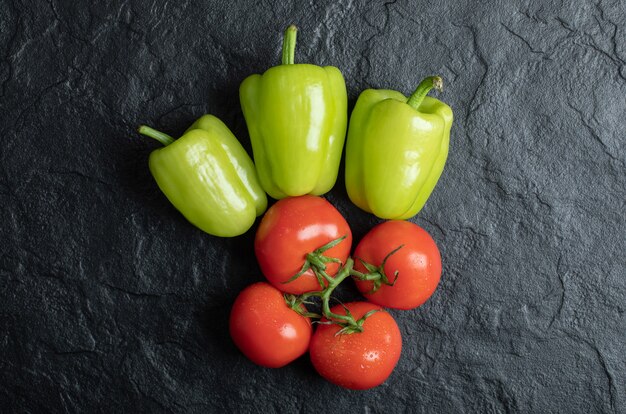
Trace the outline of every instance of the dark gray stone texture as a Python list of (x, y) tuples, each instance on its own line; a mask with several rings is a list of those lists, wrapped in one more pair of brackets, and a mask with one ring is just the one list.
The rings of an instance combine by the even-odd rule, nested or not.
[[(50, 412), (431, 412), (621, 413), (626, 412), (626, 5), (621, 0), (557, 2), (448, 0), (424, 2), (286, 1), (122, 1), (93, 2), (4, 0), (0, 8), (0, 412)], [(261, 369), (244, 358), (229, 339), (227, 320), (231, 303), (242, 288), (262, 278), (253, 254), (254, 229), (232, 240), (208, 236), (187, 223), (158, 190), (147, 168), (147, 156), (158, 144), (135, 134), (136, 125), (144, 122), (177, 136), (198, 116), (209, 111), (224, 120), (249, 150), (249, 137), (239, 105), (238, 85), (249, 74), (262, 72), (279, 61), (282, 31), (291, 22), (301, 27), (295, 61), (338, 66), (346, 77), (351, 109), (360, 91), (368, 87), (390, 88), (409, 93), (424, 75), (442, 74), (446, 90), (437, 96), (451, 105), (455, 114), (449, 160), (441, 180), (423, 211), (413, 220), (431, 232), (442, 252), (444, 270), (441, 284), (429, 303), (414, 311), (392, 312), (402, 329), (404, 348), (400, 363), (386, 384), (365, 392), (345, 391), (319, 378), (306, 357), (281, 370)], [(346, 216), (358, 241), (378, 220), (348, 202), (342, 177), (328, 197)], [(340, 298), (357, 297), (353, 286), (344, 287)]]

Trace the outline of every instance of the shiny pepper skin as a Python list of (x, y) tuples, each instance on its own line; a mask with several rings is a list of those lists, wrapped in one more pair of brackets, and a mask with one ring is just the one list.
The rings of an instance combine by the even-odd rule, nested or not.
[(254, 74), (244, 80), (240, 88), (240, 101), (251, 139), (254, 159), (261, 184), (266, 192), (275, 199), (308, 194), (321, 195), (329, 191), (335, 184), (345, 140), (347, 120), (347, 93), (344, 79), (340, 71), (332, 66), (322, 67), (309, 64), (293, 64), (296, 34), (296, 26), (290, 26), (286, 31), (283, 49), (283, 64), (269, 69), (262, 75)]
[(177, 141), (163, 133), (144, 126), (140, 127), (139, 132), (158, 140), (166, 146), (151, 152), (149, 159), (149, 168), (159, 187), (173, 205), (194, 225), (209, 234), (224, 237), (232, 237), (245, 233), (252, 225), (257, 217), (265, 211), (267, 206), (267, 198), (259, 183), (253, 163), (249, 156), (236, 138), (224, 123), (213, 115), (204, 115), (195, 122), (191, 126)]
[(451, 108), (443, 102), (425, 95), (433, 86), (441, 88), (441, 78), (431, 77), (425, 79), (409, 99), (397, 91), (368, 89), (360, 94), (351, 116), (346, 149), (346, 190), (352, 202), (362, 209), (384, 219), (407, 219), (417, 214), (427, 201), (442, 173), (448, 153), (453, 114)]

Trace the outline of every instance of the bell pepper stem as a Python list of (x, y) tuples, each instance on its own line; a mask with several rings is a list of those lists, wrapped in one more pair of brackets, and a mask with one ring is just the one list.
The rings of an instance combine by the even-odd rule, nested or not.
[(285, 65), (290, 64), (294, 64), (295, 52), (296, 41), (297, 33), (297, 27), (294, 25), (290, 25), (286, 30), (284, 36), (283, 42), (282, 57), (282, 64)]
[(138, 129), (138, 132), (142, 135), (150, 137), (160, 142), (165, 146), (172, 144), (176, 140), (170, 136), (164, 133), (145, 125), (141, 125)]
[(424, 98), (429, 92), (433, 88), (437, 89), (440, 93), (443, 89), (443, 81), (441, 77), (437, 76), (430, 76), (421, 81), (420, 83), (413, 93), (408, 99), (406, 103), (414, 109), (418, 109), (422, 102)]

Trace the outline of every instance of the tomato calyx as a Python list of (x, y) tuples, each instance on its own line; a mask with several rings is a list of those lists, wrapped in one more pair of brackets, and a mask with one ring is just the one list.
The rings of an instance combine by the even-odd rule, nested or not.
[(286, 293), (283, 296), (288, 307), (303, 317), (320, 319), (322, 315), (308, 311), (304, 305), (308, 304), (310, 305), (314, 304), (314, 303), (305, 299), (303, 300), (300, 296), (292, 294)]
[[(355, 321), (353, 316), (345, 305), (341, 304), (346, 314), (354, 323), (338, 323), (333, 321), (325, 322), (318, 322), (324, 324), (338, 324), (343, 327), (334, 335), (336, 336), (346, 334), (350, 334), (363, 332), (363, 325), (366, 319), (372, 315), (381, 310), (377, 309), (374, 309), (365, 313), (362, 317)], [(332, 315), (337, 315), (336, 313)]]
[(342, 264), (341, 260), (333, 257), (329, 257), (324, 255), (326, 251), (334, 247), (348, 237), (345, 235), (333, 240), (309, 253), (305, 257), (305, 261), (300, 271), (283, 283), (286, 284), (292, 282), (305, 273), (310, 269), (313, 271), (322, 289), (324, 289), (325, 285), (324, 280), (327, 279), (323, 276), (326, 270), (326, 265), (329, 263), (335, 263)]
[(399, 273), (398, 269), (395, 271), (393, 281), (390, 281), (384, 269), (387, 261), (390, 257), (401, 249), (404, 245), (402, 244), (387, 254), (379, 266), (372, 265), (359, 258), (358, 259), (368, 272), (369, 273), (364, 273), (354, 270), (351, 271), (351, 275), (356, 279), (363, 281), (369, 281), (373, 282), (373, 288), (366, 294), (372, 294), (379, 290), (382, 285), (394, 286), (397, 280)]

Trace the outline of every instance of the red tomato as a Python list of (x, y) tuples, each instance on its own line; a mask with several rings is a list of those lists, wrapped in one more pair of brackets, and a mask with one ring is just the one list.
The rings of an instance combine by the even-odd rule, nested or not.
[(252, 285), (243, 290), (236, 299), (231, 312), (229, 325), (231, 337), (239, 349), (253, 362), (264, 367), (275, 368), (281, 367), (303, 355), (307, 350), (312, 333), (311, 323), (309, 319), (300, 315), (288, 307), (281, 292), (265, 282), (260, 282)]
[[(345, 305), (357, 321), (366, 313), (374, 309), (381, 309), (364, 320), (363, 332), (337, 335), (341, 327), (335, 324), (319, 324), (312, 338), (309, 350), (312, 363), (319, 374), (332, 383), (350, 389), (361, 390), (371, 388), (381, 384), (389, 377), (400, 357), (402, 345), (401, 334), (395, 321), (391, 315), (376, 305), (366, 302), (352, 302)], [(340, 304), (330, 309), (333, 313), (345, 315), (345, 311)], [(323, 317), (322, 322), (327, 320)]]
[(369, 281), (359, 281), (355, 278), (357, 287), (368, 300), (381, 306), (400, 309), (410, 309), (420, 306), (434, 293), (440, 279), (442, 270), (440, 253), (433, 239), (424, 229), (413, 223), (406, 221), (388, 221), (378, 225), (368, 232), (358, 245), (354, 253), (355, 269), (361, 272), (367, 272), (359, 259), (363, 260), (375, 266), (380, 266), (386, 256), (400, 245), (405, 245), (388, 258), (383, 269), (390, 282), (393, 282), (395, 272), (398, 271), (397, 280), (393, 286), (382, 284), (375, 293), (368, 293), (372, 290), (373, 282)]
[[(285, 283), (301, 270), (306, 258), (306, 254), (342, 236), (347, 236), (344, 240), (324, 253), (328, 257), (333, 257), (345, 262), (350, 252), (352, 241), (352, 234), (347, 222), (339, 212), (325, 199), (317, 196), (306, 195), (279, 200), (266, 212), (259, 226), (255, 240), (255, 253), (262, 271), (268, 281), (281, 291), (296, 294), (320, 290), (320, 285), (311, 268), (291, 283)], [(328, 262), (326, 272), (333, 277), (338, 270), (339, 264)]]

